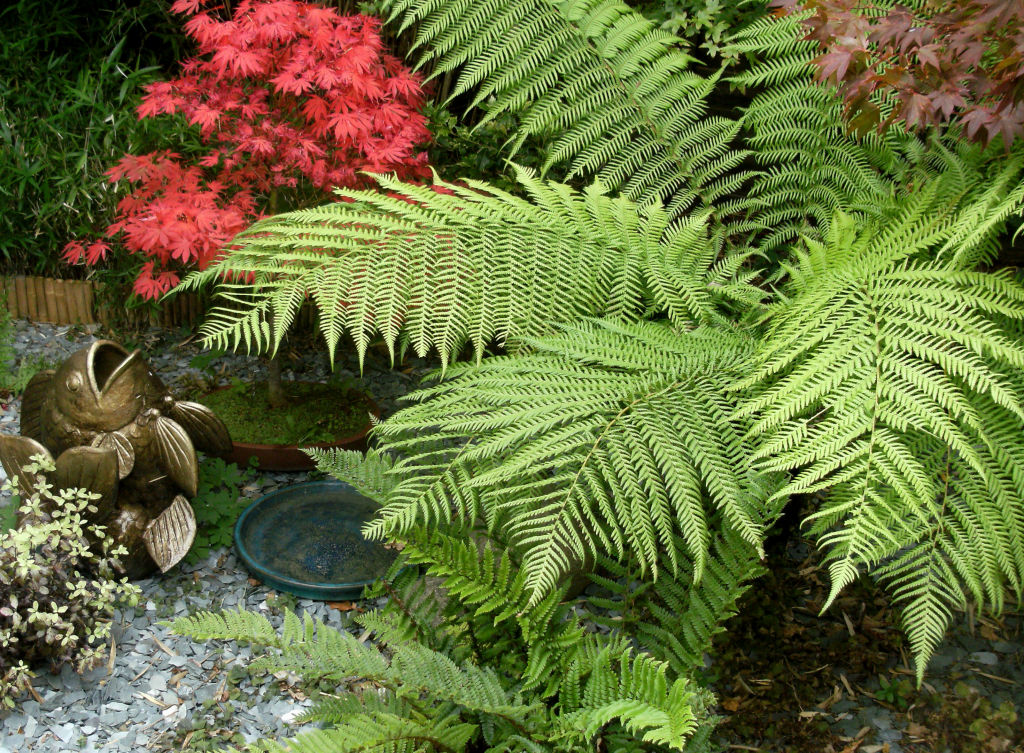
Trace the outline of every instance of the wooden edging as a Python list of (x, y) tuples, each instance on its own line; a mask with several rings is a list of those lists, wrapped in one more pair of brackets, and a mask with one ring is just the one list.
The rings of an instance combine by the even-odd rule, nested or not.
[(95, 323), (95, 288), (92, 282), (27, 276), (0, 278), (3, 294), (6, 298), (7, 308), (13, 318), (25, 318), (58, 324)]
[[(178, 294), (161, 303), (157, 311), (146, 309), (123, 309), (111, 311), (111, 306), (100, 304), (97, 294), (100, 284), (91, 281), (71, 280), (31, 276), (0, 277), (0, 296), (6, 299), (6, 306), (12, 317), (62, 325), (101, 323), (108, 326), (117, 321), (133, 325), (169, 327), (194, 326), (202, 321), (205, 311), (203, 299), (195, 293)], [(316, 309), (307, 302), (296, 318), (295, 326), (302, 330), (316, 330)]]
[(113, 321), (126, 319), (133, 324), (146, 324), (169, 327), (193, 325), (202, 319), (203, 307), (199, 296), (192, 294), (179, 295), (169, 301), (155, 313), (144, 309), (111, 311), (109, 306), (102, 306), (97, 299), (99, 284), (91, 281), (71, 280), (31, 276), (0, 277), (0, 294), (6, 298), (6, 306), (12, 317), (61, 325), (102, 323), (109, 324)]

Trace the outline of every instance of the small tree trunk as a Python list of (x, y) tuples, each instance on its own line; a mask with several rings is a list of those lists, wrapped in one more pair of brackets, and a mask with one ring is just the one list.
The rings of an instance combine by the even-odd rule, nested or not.
[(289, 402), (283, 388), (282, 377), (282, 371), (280, 351), (268, 360), (268, 379), (267, 383), (268, 391), (268, 401), (271, 407), (276, 408), (281, 408)]
[[(273, 355), (268, 361), (268, 401), (271, 407), (276, 408), (284, 407), (288, 402), (283, 387), (282, 379), (281, 348), (284, 338), (280, 342)], [(272, 215), (277, 213), (277, 189), (273, 188), (270, 192), (268, 203), (268, 211)], [(268, 322), (271, 333), (274, 333), (275, 326), (273, 310), (271, 309), (268, 314)]]

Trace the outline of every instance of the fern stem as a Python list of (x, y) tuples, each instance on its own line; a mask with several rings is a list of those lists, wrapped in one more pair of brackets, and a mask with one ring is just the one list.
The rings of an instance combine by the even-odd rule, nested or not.
[[(871, 413), (870, 437), (866, 454), (866, 467), (863, 476), (859, 502), (853, 513), (855, 514), (867, 504), (867, 497), (874, 464), (874, 450), (876, 441), (879, 410), (882, 397), (881, 391), (883, 338), (876, 303), (866, 283), (860, 287), (869, 309), (874, 333), (874, 392)], [(819, 615), (823, 615), (838, 595), (840, 588), (835, 587), (838, 582), (833, 576), (832, 590)], [(845, 561), (844, 567), (849, 566), (854, 556), (848, 548), (843, 557)]]

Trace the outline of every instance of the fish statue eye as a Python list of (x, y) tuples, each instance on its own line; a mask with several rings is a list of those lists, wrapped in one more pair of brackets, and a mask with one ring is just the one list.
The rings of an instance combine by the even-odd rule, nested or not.
[(67, 380), (66, 384), (67, 388), (71, 391), (76, 392), (80, 389), (82, 385), (82, 381), (80, 376), (76, 374), (72, 374)]

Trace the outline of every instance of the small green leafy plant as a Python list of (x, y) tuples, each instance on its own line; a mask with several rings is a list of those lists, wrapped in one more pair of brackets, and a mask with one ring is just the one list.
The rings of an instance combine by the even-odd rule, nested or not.
[[(110, 619), (117, 604), (137, 604), (139, 589), (123, 580), (113, 578), (115, 559), (125, 552), (120, 548), (110, 548), (104, 541), (100, 556), (92, 550), (89, 540), (103, 542), (103, 526), (87, 525), (83, 516), (98, 496), (81, 489), (54, 490), (39, 476), (31, 489), (17, 490), (15, 481), (4, 485), (6, 491), (20, 491), (23, 525), (0, 536), (0, 704), (13, 708), (16, 694), (34, 675), (33, 666), (47, 661), (54, 670), (66, 664), (78, 672), (87, 671), (100, 656), (110, 631)], [(53, 469), (39, 460), (25, 469), (30, 473)]]
[(913, 707), (909, 713), (918, 736), (925, 739), (933, 750), (954, 750), (958, 753), (1001, 753), (1014, 752), (1024, 749), (1024, 728), (1017, 708), (1012, 701), (991, 699), (971, 682), (958, 681), (940, 693), (932, 693)]
[[(388, 647), (387, 655), (352, 635), (287, 611), (280, 635), (264, 616), (240, 610), (200, 614), (173, 622), (175, 632), (198, 639), (240, 639), (266, 651), (249, 667), (254, 671), (292, 671), (309, 680), (327, 680), (344, 687), (359, 678), (353, 693), (324, 694), (300, 719), (324, 722), (327, 726), (289, 740), (288, 747), (267, 739), (256, 744), (253, 750), (298, 753), (375, 749), (459, 751), (465, 750), (594, 751), (603, 740), (610, 750), (640, 750), (629, 742), (643, 740), (647, 750), (704, 751), (712, 725), (706, 722), (710, 695), (684, 679), (669, 680), (665, 664), (632, 650), (625, 641), (585, 635), (564, 608), (551, 601), (543, 609), (515, 614), (492, 603), (479, 604), (485, 618), (460, 626), (447, 620), (432, 631), (432, 640), (425, 641), (413, 614), (402, 614), (401, 608), (367, 613), (356, 620)], [(476, 630), (496, 615), (505, 615), (507, 641), (527, 640), (546, 659), (561, 659), (543, 676), (514, 673), (527, 670), (501, 639), (476, 643)], [(447, 583), (458, 587), (461, 576), (453, 574)], [(470, 544), (458, 554), (462, 557), (476, 546)]]
[(257, 478), (253, 467), (241, 469), (234, 463), (227, 463), (219, 458), (207, 457), (200, 466), (198, 493), (192, 502), (197, 522), (197, 534), (191, 550), (186, 557), (186, 562), (195, 563), (208, 556), (211, 551), (231, 546), (233, 538), (233, 528), (238, 517), (250, 502), (241, 492), (243, 487)]
[(894, 706), (900, 710), (904, 710), (910, 705), (910, 699), (915, 691), (913, 684), (908, 678), (896, 678), (888, 679), (883, 676), (879, 676), (880, 688), (875, 693), (875, 697), (879, 700)]
[(7, 306), (7, 295), (0, 293), (0, 397), (5, 394), (19, 395), (25, 388), (30, 380), (38, 371), (53, 367), (54, 362), (39, 354), (28, 354), (19, 358), (14, 346), (14, 333), (11, 314)]
[(218, 360), (224, 356), (227, 351), (215, 348), (206, 350), (192, 357), (189, 362), (190, 368), (197, 369), (203, 372), (206, 377), (214, 381), (218, 376), (215, 366)]
[(3, 374), (4, 378), (0, 383), (0, 390), (7, 390), (14, 395), (20, 395), (25, 389), (32, 377), (40, 371), (54, 367), (54, 361), (38, 354), (28, 354), (19, 359), (16, 367), (13, 371)]

